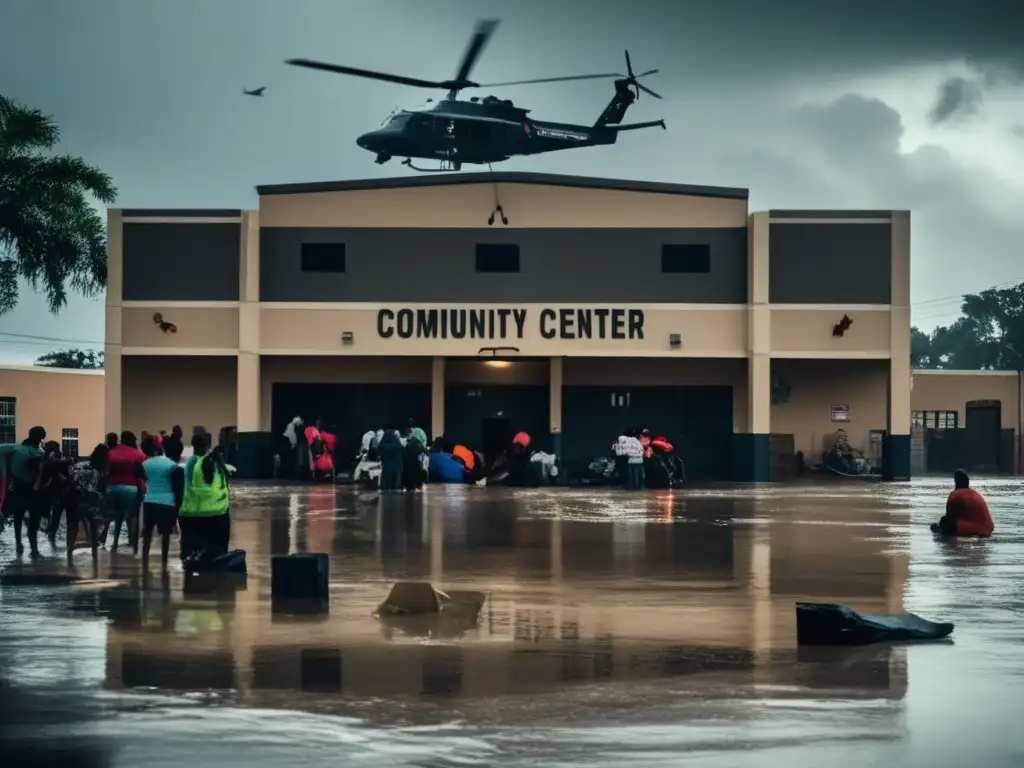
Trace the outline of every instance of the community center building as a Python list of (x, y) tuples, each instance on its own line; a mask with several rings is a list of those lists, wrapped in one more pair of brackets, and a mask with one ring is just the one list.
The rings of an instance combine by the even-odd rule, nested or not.
[(907, 479), (911, 464), (911, 400), (908, 212), (881, 210), (749, 210), (747, 189), (498, 172), (263, 186), (257, 210), (110, 210), (104, 393), (106, 430), (153, 431), (175, 424), (237, 435), (237, 464), (244, 477), (268, 473), (273, 441), (294, 416), (333, 423), (342, 451), (355, 452), (364, 431), (413, 419), (433, 437), (441, 435), (487, 453), (501, 451), (520, 430), (560, 458), (567, 471), (605, 453), (621, 429), (646, 428), (671, 440), (686, 462), (688, 477), (701, 480), (770, 480), (801, 451), (811, 460), (841, 428), (852, 446), (875, 458), (887, 479)]

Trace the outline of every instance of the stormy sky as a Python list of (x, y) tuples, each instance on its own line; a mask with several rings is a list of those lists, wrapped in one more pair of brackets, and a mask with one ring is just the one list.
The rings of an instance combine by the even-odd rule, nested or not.
[[(509, 161), (506, 169), (748, 187), (753, 207), (903, 208), (912, 210), (914, 322), (928, 328), (956, 317), (960, 293), (1024, 281), (1024, 4), (1017, 0), (898, 0), (736, 0), (714, 3), (703, 0), (518, 0), (514, 3), (474, 0), (0, 0), (0, 92), (53, 114), (62, 126), (65, 151), (84, 156), (112, 174), (120, 190), (119, 207), (254, 207), (256, 184), (397, 175), (399, 166), (378, 166), (352, 140), (374, 126), (395, 106), (415, 104), (438, 94), (283, 66), (286, 57), (305, 57), (429, 78), (451, 78), (476, 18), (502, 18), (502, 24), (472, 77), (481, 82), (622, 70), (624, 48), (630, 49), (636, 70), (661, 69), (646, 82), (666, 100), (641, 99), (630, 119), (667, 119), (670, 130), (627, 135), (618, 145)], [(74, 298), (60, 317), (49, 317), (42, 299), (23, 292), (21, 306), (0, 318), (0, 361), (26, 363), (51, 348), (96, 346), (103, 340), (103, 301)], [(613, 91), (610, 81), (503, 88), (500, 94), (532, 109), (536, 118), (592, 123)], [(267, 86), (263, 100), (241, 96), (242, 87)]]

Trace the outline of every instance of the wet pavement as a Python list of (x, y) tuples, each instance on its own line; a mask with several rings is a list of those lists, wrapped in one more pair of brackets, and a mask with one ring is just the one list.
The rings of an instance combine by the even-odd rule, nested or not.
[[(1024, 766), (1024, 636), (1024, 529), (1018, 509), (1024, 483), (1002, 479), (975, 482), (989, 500), (998, 531), (991, 541), (938, 542), (926, 528), (940, 513), (948, 481), (919, 480), (907, 485), (840, 484), (656, 492), (431, 488), (424, 494), (387, 496), (323, 487), (242, 486), (235, 489), (233, 544), (248, 551), (249, 577), (230, 589), (183, 593), (181, 573), (141, 575), (139, 560), (102, 551), (96, 567), (87, 551), (77, 551), (71, 566), (45, 543), (38, 562), (15, 559), (10, 528), (0, 540), (0, 590), (0, 728), (5, 766), (37, 764), (147, 766), (371, 765), (674, 766)], [(845, 603), (864, 612), (910, 612), (957, 623), (952, 642), (839, 650), (796, 650), (794, 604), (798, 600)], [(283, 615), (270, 610), (270, 556), (304, 551), (330, 554), (331, 597), (328, 615)], [(487, 596), (476, 619), (377, 619), (372, 614), (395, 580), (428, 580), (441, 590), (475, 590)], [(74, 584), (10, 584), (40, 574), (81, 578)]]

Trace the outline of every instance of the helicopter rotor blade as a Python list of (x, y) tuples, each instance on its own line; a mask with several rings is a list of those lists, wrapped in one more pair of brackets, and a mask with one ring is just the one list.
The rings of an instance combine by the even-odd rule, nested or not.
[(657, 69), (653, 69), (632, 76), (637, 79), (658, 73), (661, 70)]
[(311, 69), (388, 82), (416, 87), (431, 88), (440, 88), (445, 87), (443, 83), (402, 76), (321, 62), (307, 59), (288, 59), (285, 64)]
[(514, 85), (535, 84), (576, 81), (595, 79), (609, 79), (621, 77), (618, 73), (604, 73), (602, 74), (596, 74), (572, 76), (534, 79), (526, 80), (484, 84), (478, 87), (501, 87)]
[(628, 50), (625, 50), (625, 57), (627, 65), (627, 71), (629, 79), (634, 79), (635, 77), (632, 68), (631, 63), (631, 59)]
[(499, 24), (498, 20), (479, 21), (463, 56), (461, 64), (454, 79), (455, 83), (469, 83), (468, 79), (479, 58)]
[(634, 82), (634, 85), (640, 90), (658, 99), (663, 99), (663, 97), (659, 94), (647, 87), (637, 82)]

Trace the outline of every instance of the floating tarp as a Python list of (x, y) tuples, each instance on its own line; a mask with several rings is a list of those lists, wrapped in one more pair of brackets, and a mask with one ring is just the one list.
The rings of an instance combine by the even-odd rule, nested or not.
[(796, 603), (797, 640), (799, 645), (816, 645), (843, 646), (865, 645), (882, 642), (932, 640), (944, 638), (950, 635), (955, 626), (951, 623), (929, 621), (913, 614), (886, 615), (863, 615), (845, 606), (834, 604), (810, 603)]

